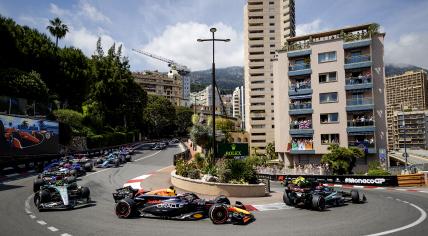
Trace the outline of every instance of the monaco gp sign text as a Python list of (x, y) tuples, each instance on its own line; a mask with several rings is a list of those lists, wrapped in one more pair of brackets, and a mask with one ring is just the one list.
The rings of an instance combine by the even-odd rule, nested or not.
[(383, 178), (367, 179), (349, 178), (345, 178), (345, 183), (356, 184), (383, 184), (386, 180)]

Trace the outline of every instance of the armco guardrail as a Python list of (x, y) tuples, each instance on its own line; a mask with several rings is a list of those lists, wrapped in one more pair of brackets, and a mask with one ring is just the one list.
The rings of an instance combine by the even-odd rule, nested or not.
[(417, 174), (399, 175), (397, 176), (398, 180), (398, 185), (401, 187), (421, 186), (425, 185), (425, 174), (421, 173), (422, 174)]
[(182, 143), (181, 143), (186, 149), (185, 151), (175, 154), (173, 158), (173, 165), (175, 166), (178, 160), (182, 160), (186, 161), (190, 160), (191, 156), (190, 151), (187, 147), (187, 146)]
[(282, 181), (286, 179), (291, 180), (300, 176), (307, 178), (316, 179), (321, 181), (325, 183), (329, 183), (347, 185), (358, 185), (381, 186), (398, 186), (397, 176), (376, 176), (354, 175), (277, 175), (259, 174), (256, 176), (260, 179), (267, 178), (271, 180), (277, 180)]
[(133, 142), (135, 143), (130, 143), (112, 146), (82, 151), (70, 152), (63, 154), (48, 154), (34, 155), (12, 156), (0, 156), (0, 170), (4, 167), (14, 166), (22, 164), (28, 164), (32, 163), (50, 161), (61, 158), (65, 155), (85, 154), (90, 158), (96, 157), (102, 154), (104, 151), (113, 149), (124, 146), (130, 146), (134, 147), (138, 145), (143, 144), (143, 142)]

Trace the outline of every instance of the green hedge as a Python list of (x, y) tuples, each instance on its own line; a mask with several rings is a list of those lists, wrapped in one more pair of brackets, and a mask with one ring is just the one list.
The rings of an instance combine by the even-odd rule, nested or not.
[(96, 148), (114, 146), (133, 142), (134, 132), (115, 132), (113, 133), (107, 133), (96, 135), (88, 136), (87, 139), (87, 144), (89, 149)]

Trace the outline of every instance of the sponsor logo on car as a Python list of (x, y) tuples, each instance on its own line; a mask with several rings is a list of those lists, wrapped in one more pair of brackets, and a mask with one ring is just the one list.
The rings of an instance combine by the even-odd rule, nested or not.
[(183, 206), (183, 204), (175, 203), (163, 203), (156, 205), (158, 209), (159, 208), (182, 208)]

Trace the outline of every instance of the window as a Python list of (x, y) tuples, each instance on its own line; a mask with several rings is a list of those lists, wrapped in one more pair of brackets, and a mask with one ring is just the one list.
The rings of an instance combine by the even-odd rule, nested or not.
[(321, 105), (323, 103), (333, 103), (338, 101), (337, 96), (337, 92), (334, 92), (330, 93), (321, 93), (320, 96), (320, 101)]
[(269, 33), (274, 33), (276, 31), (274, 30), (269, 30)]
[(321, 124), (333, 123), (338, 122), (338, 113), (328, 113), (326, 114), (320, 114), (320, 118)]
[[(265, 140), (251, 140), (252, 143), (264, 143), (267, 141)], [(260, 148), (259, 147), (259, 149), (260, 149)]]
[(255, 88), (251, 89), (251, 91), (265, 91), (265, 89), (263, 88)]
[(323, 83), (336, 82), (337, 80), (337, 73), (335, 72), (328, 72), (330, 73), (325, 73), (319, 74), (319, 83)]
[(270, 47), (275, 47), (275, 45), (273, 44), (271, 44)]
[[(251, 133), (252, 136), (264, 136), (267, 134), (265, 133)], [(253, 126), (254, 128), (254, 125)]]
[(319, 53), (318, 56), (318, 63), (328, 62), (332, 61), (336, 61), (336, 53), (334, 50), (333, 52)]
[(339, 144), (339, 134), (321, 134), (321, 143), (322, 145)]
[(252, 120), (265, 120), (265, 117), (251, 117)]
[(274, 16), (269, 16), (270, 19), (274, 19)]
[(273, 26), (274, 26), (274, 23), (271, 23), (268, 25)]
[(251, 98), (263, 98), (266, 96), (262, 95), (255, 95), (251, 96)]
[(252, 125), (252, 128), (256, 129), (261, 128), (265, 128), (265, 125)]
[(270, 40), (275, 40), (275, 37), (270, 37)]
[(251, 84), (261, 84), (266, 82), (262, 80), (257, 80), (255, 81), (251, 81)]

